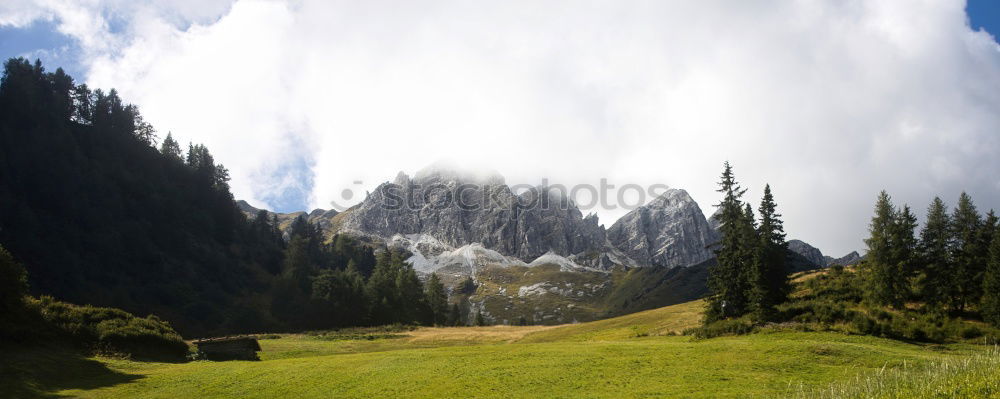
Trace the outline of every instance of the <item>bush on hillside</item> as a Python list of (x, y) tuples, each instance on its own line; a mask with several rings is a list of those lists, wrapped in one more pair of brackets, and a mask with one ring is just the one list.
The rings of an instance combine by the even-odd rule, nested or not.
[(183, 359), (188, 351), (187, 345), (168, 323), (153, 315), (142, 318), (118, 309), (75, 305), (58, 301), (50, 297), (44, 296), (38, 299), (29, 298), (26, 303), (29, 312), (40, 316), (40, 323), (37, 327), (39, 335), (52, 339), (66, 339), (72, 343), (100, 353), (133, 356), (141, 358), (176, 359)]
[(878, 336), (889, 338), (925, 342), (942, 342), (977, 339), (1000, 331), (977, 323), (932, 312), (924, 312), (909, 308), (895, 310), (865, 302), (863, 298), (863, 276), (860, 271), (842, 268), (831, 269), (798, 284), (796, 292), (788, 302), (779, 307), (779, 320), (812, 324), (815, 328)]
[[(971, 340), (991, 342), (1000, 334), (1000, 330), (984, 324), (932, 312), (923, 312), (916, 308), (892, 309), (867, 303), (863, 298), (863, 276), (852, 268), (834, 267), (797, 284), (788, 302), (778, 306), (775, 322), (762, 326), (765, 330), (774, 328), (837, 331), (903, 340), (938, 343)], [(718, 336), (744, 334), (760, 330), (752, 322), (744, 318), (716, 321), (701, 327), (685, 331), (685, 335), (692, 335), (697, 338), (709, 338)]]
[(0, 246), (0, 337), (13, 334), (19, 321), (23, 316), (23, 299), (27, 288), (26, 273), (23, 267), (17, 263), (6, 249)]
[(741, 335), (750, 333), (754, 331), (754, 326), (753, 322), (745, 318), (740, 318), (736, 319), (724, 319), (705, 324), (705, 325), (685, 330), (682, 334), (694, 336), (697, 339), (704, 339), (730, 335)]

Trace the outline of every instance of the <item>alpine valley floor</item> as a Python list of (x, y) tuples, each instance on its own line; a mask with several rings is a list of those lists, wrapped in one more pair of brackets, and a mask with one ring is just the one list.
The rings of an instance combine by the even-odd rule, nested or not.
[[(423, 328), (361, 339), (334, 339), (315, 335), (293, 334), (274, 335), (261, 340), (260, 361), (157, 363), (95, 357), (67, 362), (55, 352), (45, 353), (46, 349), (6, 349), (10, 369), (30, 388), (27, 394), (48, 397), (141, 398), (406, 397), (542, 397), (557, 398), (686, 397), (693, 398), (814, 396), (810, 393), (864, 376), (924, 370), (940, 361), (956, 361), (985, 351), (983, 346), (968, 344), (931, 345), (836, 333), (783, 331), (699, 340), (676, 334), (698, 323), (703, 303), (696, 301), (599, 321), (558, 326)], [(985, 378), (1000, 381), (1000, 371), (994, 366)]]

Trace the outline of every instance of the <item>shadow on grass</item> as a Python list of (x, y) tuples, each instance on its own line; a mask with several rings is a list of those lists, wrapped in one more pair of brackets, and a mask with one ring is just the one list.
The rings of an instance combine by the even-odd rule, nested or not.
[(79, 389), (86, 390), (117, 385), (137, 380), (143, 376), (124, 373), (112, 370), (102, 363), (84, 356), (78, 351), (70, 348), (38, 346), (32, 347), (20, 347), (2, 346), (0, 352), (4, 355), (0, 359), (0, 398), (52, 398), (67, 397), (57, 392), (68, 389)]

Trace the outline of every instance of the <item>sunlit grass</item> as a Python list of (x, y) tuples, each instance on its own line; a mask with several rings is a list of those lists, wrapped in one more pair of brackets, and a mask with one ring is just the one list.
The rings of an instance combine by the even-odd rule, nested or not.
[(995, 347), (987, 351), (966, 357), (941, 361), (927, 365), (887, 369), (882, 368), (874, 372), (863, 374), (844, 382), (835, 383), (825, 389), (817, 390), (800, 389), (798, 396), (802, 398), (838, 399), (861, 398), (883, 398), (887, 399), (902, 398), (993, 398), (1000, 397), (1000, 348)]
[(702, 303), (693, 302), (596, 322), (560, 326), (425, 328), (402, 332), (390, 338), (333, 340), (306, 334), (286, 334), (276, 339), (262, 339), (261, 361), (197, 362), (178, 364), (136, 362), (127, 360), (97, 359), (118, 377), (105, 384), (87, 384), (62, 381), (53, 393), (84, 398), (213, 398), (328, 397), (351, 398), (376, 397), (471, 397), (494, 398), (519, 397), (576, 398), (665, 397), (711, 398), (724, 397), (779, 397), (831, 389), (833, 384), (879, 373), (886, 375), (925, 369), (938, 362), (954, 362), (982, 350), (971, 344), (929, 345), (832, 332), (769, 331), (755, 334), (702, 340), (672, 334), (698, 323)]

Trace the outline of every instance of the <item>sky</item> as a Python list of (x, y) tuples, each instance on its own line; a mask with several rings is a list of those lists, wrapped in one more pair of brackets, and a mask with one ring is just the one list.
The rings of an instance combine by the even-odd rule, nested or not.
[[(402, 2), (398, 1), (120, 0), (10, 0), (0, 3), (0, 56), (40, 58), (51, 71), (59, 66), (90, 87), (115, 88), (164, 136), (169, 131), (181, 142), (204, 143), (231, 172), (233, 195), (259, 207), (287, 211), (350, 205), (401, 170), (410, 174), (441, 160), (472, 170), (495, 170), (509, 183), (598, 184), (602, 178), (614, 186), (663, 184), (687, 190), (709, 215), (720, 196), (714, 191), (724, 161), (730, 161), (751, 202), (758, 201), (766, 183), (771, 185), (790, 238), (802, 239), (835, 256), (862, 249), (877, 192), (883, 189), (921, 215), (936, 194), (952, 206), (962, 190), (971, 193), (980, 209), (1000, 208), (1000, 85), (1000, 7), (996, 1), (924, 0), (785, 0), (670, 2), (620, 1)], [(591, 208), (608, 227), (627, 210)], [(625, 197), (630, 204), (644, 198)]]

